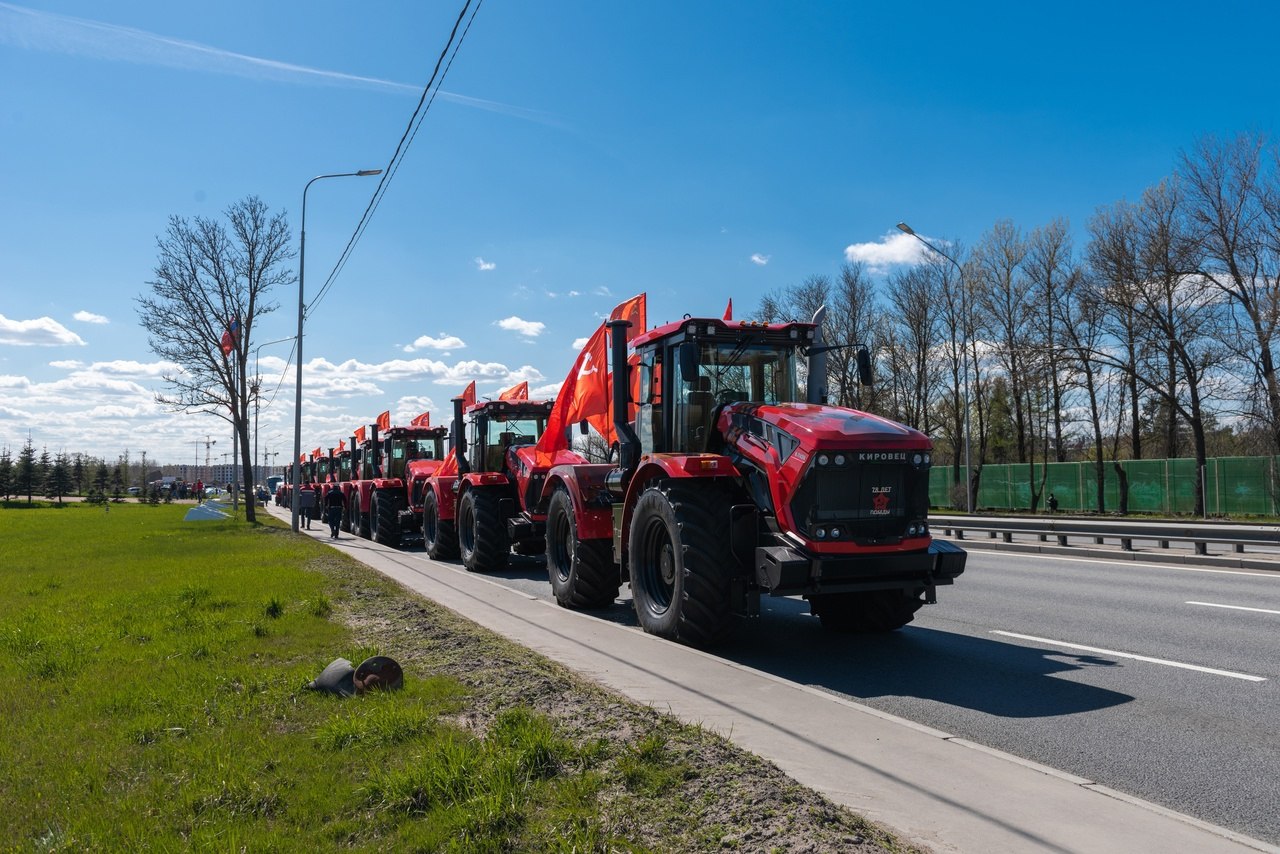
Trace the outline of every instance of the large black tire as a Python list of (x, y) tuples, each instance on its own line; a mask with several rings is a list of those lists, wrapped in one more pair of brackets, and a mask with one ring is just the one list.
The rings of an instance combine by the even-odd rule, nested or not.
[(423, 536), (428, 556), (435, 560), (454, 560), (458, 558), (459, 552), (457, 532), (454, 520), (444, 520), (439, 518), (439, 507), (435, 491), (429, 487), (424, 501), (423, 524)]
[(380, 544), (399, 548), (401, 540), (401, 533), (399, 521), (399, 512), (401, 508), (402, 499), (391, 490), (376, 490), (372, 496), (370, 517), (373, 531), (373, 539)]
[(732, 625), (731, 575), (734, 560), (731, 554), (728, 507), (731, 502), (724, 489), (698, 480), (685, 485), (662, 480), (645, 489), (634, 507), (630, 532), (628, 556), (633, 601), (640, 625), (646, 632), (698, 647), (710, 646), (723, 638)]
[(812, 613), (818, 616), (824, 629), (845, 633), (883, 633), (899, 629), (912, 621), (915, 613), (924, 603), (919, 594), (901, 590), (881, 590), (877, 591), (827, 594), (811, 597), (810, 604)]
[(579, 540), (572, 499), (567, 490), (559, 489), (553, 495), (549, 505), (545, 541), (549, 579), (557, 602), (563, 607), (575, 609), (597, 609), (611, 606), (616, 599), (621, 585), (620, 572), (613, 560), (611, 541), (604, 539)]
[(505, 522), (499, 511), (499, 496), (496, 492), (484, 489), (469, 489), (460, 500), (456, 523), (457, 527), (460, 555), (465, 568), (472, 572), (490, 572), (505, 568), (508, 564), (510, 555), (510, 542)]
[(371, 537), (371, 526), (369, 514), (361, 512), (360, 507), (360, 497), (358, 489), (352, 493), (351, 500), (349, 505), (352, 528), (354, 533), (363, 538), (368, 539)]
[(341, 532), (351, 533), (353, 529), (352, 525), (351, 506), (349, 501), (344, 501), (343, 512), (340, 527)]

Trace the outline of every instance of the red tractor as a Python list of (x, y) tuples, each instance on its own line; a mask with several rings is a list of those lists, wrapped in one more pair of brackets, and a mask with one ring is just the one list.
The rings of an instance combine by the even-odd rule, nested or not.
[[(825, 627), (846, 631), (889, 631), (907, 624), (922, 604), (935, 602), (936, 586), (952, 583), (965, 567), (966, 552), (948, 542), (931, 539), (927, 515), (932, 442), (919, 431), (865, 412), (824, 405), (816, 382), (807, 393), (798, 383), (798, 362), (808, 355), (810, 378), (826, 377), (818, 325), (800, 322), (772, 324), (714, 319), (686, 319), (642, 332), (628, 343), (625, 320), (609, 321), (614, 375), (610, 390), (617, 452), (612, 463), (562, 463), (553, 467), (518, 488), (539, 492), (529, 506), (544, 514), (548, 573), (556, 600), (565, 607), (588, 608), (612, 604), (623, 580), (629, 581), (639, 623), (646, 632), (698, 646), (713, 644), (728, 631), (735, 615), (758, 615), (761, 595), (804, 597)], [(870, 382), (870, 360), (859, 350), (859, 369)], [(532, 513), (526, 523), (542, 528)]]
[[(517, 518), (519, 509), (524, 506), (525, 494), (517, 491), (520, 464), (516, 451), (532, 448), (545, 430), (553, 402), (522, 399), (502, 399), (471, 404), (466, 397), (454, 398), (453, 441), (452, 459), (424, 484), (423, 537), (430, 558), (445, 560), (460, 557), (469, 571), (492, 571), (506, 567), (512, 549), (521, 554), (540, 554), (545, 544), (540, 529), (525, 528), (511, 529), (508, 522)], [(527, 491), (530, 477), (526, 474), (520, 484)]]
[(442, 427), (389, 427), (380, 434), (377, 425), (370, 425), (368, 439), (363, 442), (352, 436), (351, 479), (339, 484), (347, 498), (347, 510), (344, 521), (346, 529), (384, 545), (400, 547), (407, 541), (416, 541), (422, 526), (421, 491), (414, 495), (409, 486), (428, 477), (440, 467), (444, 458), (444, 440), (448, 431)]

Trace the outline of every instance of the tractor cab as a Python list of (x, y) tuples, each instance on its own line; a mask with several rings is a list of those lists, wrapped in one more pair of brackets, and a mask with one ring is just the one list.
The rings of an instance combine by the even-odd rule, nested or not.
[(517, 448), (535, 445), (544, 431), (553, 405), (553, 401), (497, 400), (472, 405), (465, 413), (466, 455), (468, 470), (478, 472), (515, 474), (514, 454)]
[(441, 461), (444, 457), (444, 442), (448, 432), (447, 428), (392, 427), (381, 435), (381, 443), (383, 466), (383, 477), (394, 479), (405, 479), (407, 465), (414, 460)]
[(813, 343), (814, 325), (805, 323), (769, 324), (692, 319), (653, 329), (636, 337), (631, 362), (638, 366), (636, 433), (640, 441), (640, 454), (717, 452), (713, 415), (724, 405), (740, 402), (774, 404), (806, 400), (799, 383), (797, 368), (803, 357), (802, 349)]

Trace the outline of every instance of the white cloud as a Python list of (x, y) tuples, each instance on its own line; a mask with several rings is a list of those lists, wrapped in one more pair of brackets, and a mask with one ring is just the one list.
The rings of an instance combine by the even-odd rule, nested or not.
[(496, 263), (492, 262), (487, 262), (481, 257), (477, 256), (474, 260), (479, 271), (493, 271), (496, 267)]
[(586, 345), (590, 338), (588, 337), (575, 338), (572, 344), (572, 349), (580, 351)]
[(755, 253), (750, 256), (751, 262), (760, 266), (764, 266), (768, 264), (771, 256), (760, 254), (762, 253)]
[(49, 366), (57, 369), (68, 370), (77, 370), (85, 367), (87, 363), (77, 360), (57, 360), (49, 363)]
[(458, 337), (442, 333), (437, 339), (430, 336), (419, 336), (412, 344), (404, 346), (403, 351), (409, 353), (425, 349), (446, 350), (450, 351), (465, 348), (466, 344)]
[(545, 324), (541, 322), (524, 320), (515, 315), (495, 322), (501, 328), (510, 331), (514, 331), (526, 337), (536, 337), (541, 334), (545, 329)]
[(85, 341), (50, 317), (45, 317), (22, 321), (9, 319), (0, 314), (0, 344), (8, 344), (18, 346), (87, 346)]
[(882, 273), (892, 266), (917, 264), (927, 260), (927, 249), (914, 237), (905, 233), (895, 231), (886, 233), (879, 242), (858, 243), (847, 246), (844, 251), (845, 259), (851, 263), (860, 262), (866, 264), (871, 272)]
[(82, 310), (76, 312), (73, 316), (74, 319), (80, 322), (96, 324), (107, 324), (110, 322), (108, 318), (104, 316)]
[(606, 286), (599, 286), (593, 290), (593, 294), (601, 296), (613, 296), (612, 291)]

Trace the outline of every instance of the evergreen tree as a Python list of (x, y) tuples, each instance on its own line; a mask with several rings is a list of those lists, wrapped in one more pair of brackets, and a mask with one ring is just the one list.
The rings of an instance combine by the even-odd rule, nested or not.
[(92, 481), (91, 496), (95, 501), (105, 501), (107, 497), (107, 492), (110, 476), (104, 460), (98, 460), (94, 472)]
[(19, 455), (16, 467), (15, 492), (19, 495), (25, 494), (30, 505), (34, 493), (39, 487), (37, 480), (37, 468), (35, 451), (30, 439), (28, 439)]
[(71, 475), (75, 485), (77, 495), (83, 495), (83, 484), (86, 473), (85, 469), (84, 458), (81, 453), (76, 453), (72, 464)]
[(3, 496), (3, 500), (7, 501), (13, 488), (13, 479), (14, 475), (13, 462), (7, 445), (0, 453), (0, 492)]
[(52, 497), (52, 488), (50, 483), (52, 470), (52, 460), (46, 445), (42, 449), (36, 464), (37, 468), (37, 477), (40, 491), (44, 497)]
[(111, 493), (113, 497), (118, 498), (122, 497), (123, 490), (124, 476), (121, 465), (117, 464), (111, 471), (110, 476), (110, 481)]
[(70, 460), (65, 453), (60, 452), (54, 459), (49, 484), (50, 491), (61, 505), (63, 496), (69, 494), (72, 486), (72, 472)]

